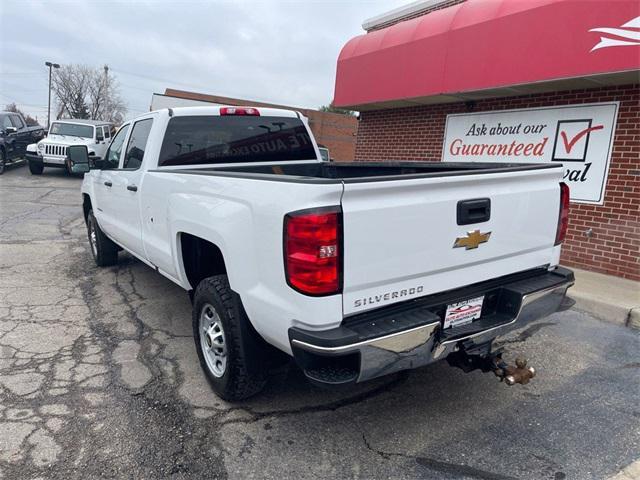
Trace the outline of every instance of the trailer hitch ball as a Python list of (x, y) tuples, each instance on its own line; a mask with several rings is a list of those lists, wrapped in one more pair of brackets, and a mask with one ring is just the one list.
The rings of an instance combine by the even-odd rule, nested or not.
[(527, 361), (521, 358), (517, 358), (515, 367), (507, 365), (508, 366), (503, 367), (503, 377), (506, 384), (510, 386), (517, 384), (515, 383), (523, 384), (527, 384), (529, 380), (535, 377), (536, 373), (535, 369), (532, 367), (527, 367)]

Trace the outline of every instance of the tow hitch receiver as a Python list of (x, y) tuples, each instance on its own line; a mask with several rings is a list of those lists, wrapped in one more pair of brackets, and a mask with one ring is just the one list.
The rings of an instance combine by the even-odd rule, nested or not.
[(527, 367), (527, 360), (522, 358), (516, 358), (515, 362), (516, 366), (509, 365), (501, 360), (497, 368), (494, 373), (503, 380), (507, 385), (511, 386), (517, 383), (522, 384), (527, 384), (536, 374), (535, 368), (531, 367)]
[(517, 358), (514, 365), (507, 364), (502, 358), (502, 350), (490, 351), (490, 343), (467, 350), (463, 347), (458, 351), (448, 356), (447, 361), (450, 365), (461, 369), (467, 373), (478, 369), (484, 372), (492, 372), (509, 386), (517, 384), (527, 384), (536, 374), (536, 370), (532, 367), (527, 367), (527, 360), (522, 358)]

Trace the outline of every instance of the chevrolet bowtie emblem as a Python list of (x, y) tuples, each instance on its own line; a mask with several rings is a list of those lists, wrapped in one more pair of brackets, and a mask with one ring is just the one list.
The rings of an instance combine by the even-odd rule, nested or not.
[(492, 232), (480, 233), (480, 230), (473, 230), (475, 231), (468, 232), (466, 236), (456, 238), (454, 243), (453, 248), (465, 247), (466, 250), (478, 248), (479, 244), (488, 242)]

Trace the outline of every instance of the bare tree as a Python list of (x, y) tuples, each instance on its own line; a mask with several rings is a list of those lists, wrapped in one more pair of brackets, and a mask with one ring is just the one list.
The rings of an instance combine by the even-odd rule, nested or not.
[(116, 78), (110, 73), (107, 65), (105, 65), (102, 72), (96, 69), (88, 88), (90, 111), (91, 118), (109, 121), (118, 124), (122, 123), (126, 111), (126, 107), (119, 93), (119, 86)]
[(126, 107), (120, 95), (117, 80), (109, 71), (105, 64), (104, 70), (89, 67), (84, 65), (64, 65), (59, 69), (55, 70), (52, 85), (56, 98), (58, 107), (57, 112), (57, 118), (67, 117), (74, 118), (88, 118), (109, 121), (119, 124), (123, 122), (126, 111)]

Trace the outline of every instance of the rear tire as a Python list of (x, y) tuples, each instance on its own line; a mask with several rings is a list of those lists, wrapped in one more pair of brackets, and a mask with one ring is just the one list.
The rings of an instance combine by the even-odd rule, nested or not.
[(269, 360), (270, 348), (254, 329), (248, 318), (238, 295), (231, 290), (226, 274), (204, 278), (194, 292), (192, 321), (195, 344), (201, 366), (214, 392), (223, 399), (229, 401), (238, 401), (259, 393), (266, 384)]
[(116, 265), (118, 258), (118, 246), (105, 235), (100, 228), (94, 215), (92, 210), (89, 210), (87, 217), (87, 230), (91, 253), (95, 261), (97, 266), (102, 267)]
[(0, 148), (0, 174), (1, 176), (4, 172), (6, 167), (6, 154), (4, 150)]
[(44, 166), (41, 164), (29, 161), (28, 164), (30, 172), (33, 175), (41, 175), (43, 171)]

